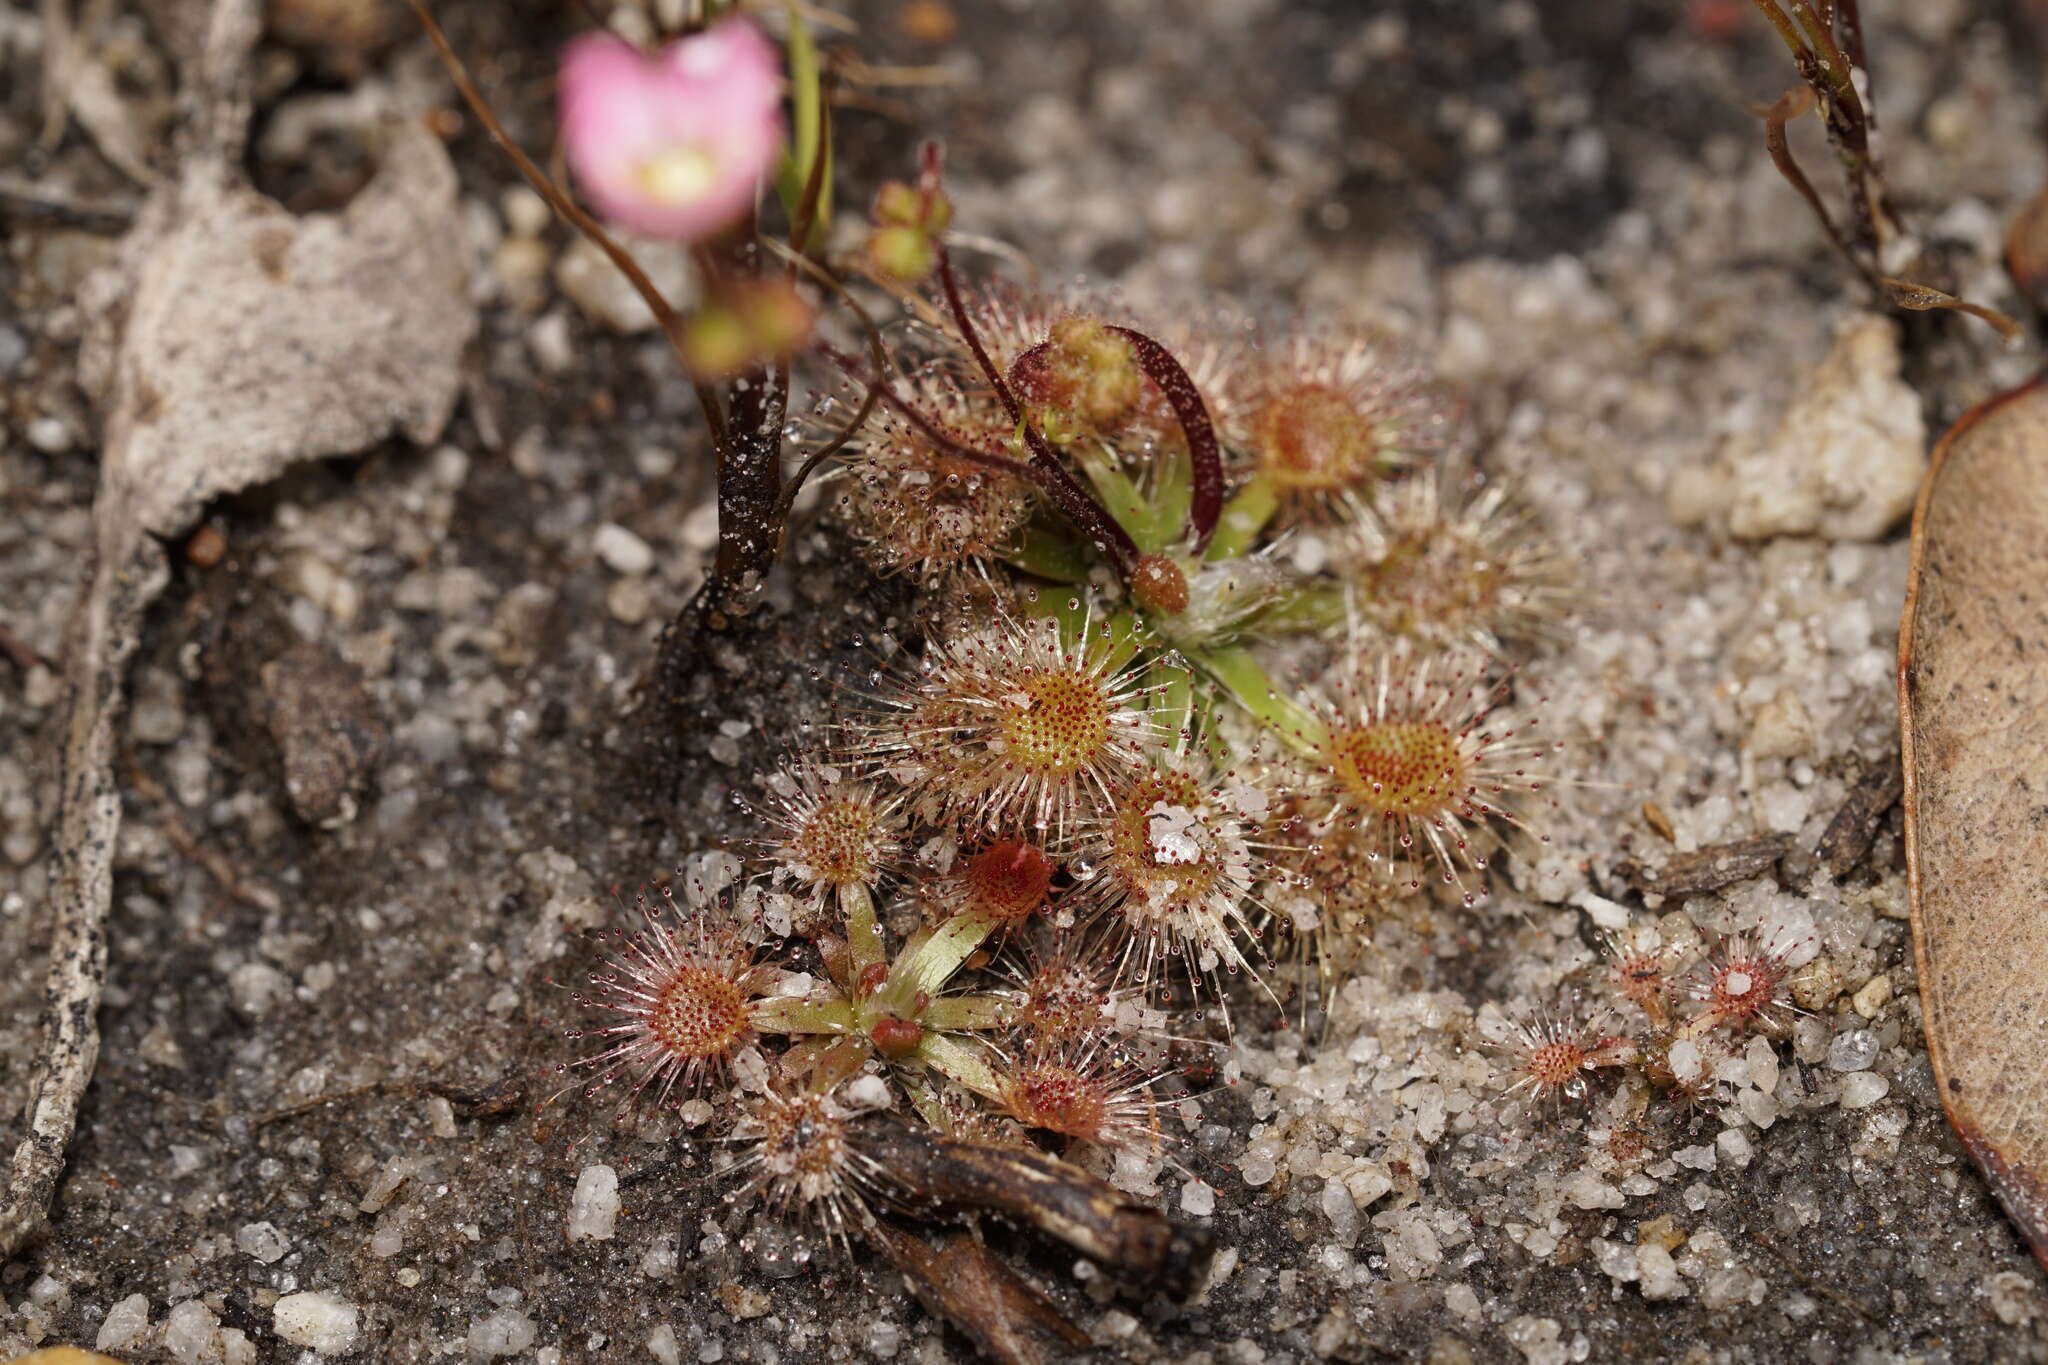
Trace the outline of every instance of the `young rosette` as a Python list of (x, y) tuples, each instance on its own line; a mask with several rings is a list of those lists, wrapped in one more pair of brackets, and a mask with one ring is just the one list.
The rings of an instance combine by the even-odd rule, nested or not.
[(782, 140), (780, 57), (773, 43), (751, 22), (735, 18), (674, 42), (652, 57), (610, 34), (587, 34), (575, 40), (565, 53), (559, 75), (559, 114), (567, 159), (583, 192), (604, 216), (629, 229), (656, 238), (699, 242), (731, 224), (747, 211), (772, 167)]

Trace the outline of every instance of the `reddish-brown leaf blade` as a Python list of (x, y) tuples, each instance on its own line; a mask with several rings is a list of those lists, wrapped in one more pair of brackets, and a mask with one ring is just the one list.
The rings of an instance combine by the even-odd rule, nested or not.
[(1188, 522), (1194, 533), (1193, 548), (1197, 553), (1205, 549), (1220, 516), (1224, 498), (1224, 478), (1220, 450), (1206, 406), (1195, 383), (1177, 359), (1163, 345), (1143, 333), (1127, 327), (1115, 326), (1108, 329), (1130, 341), (1141, 368), (1167, 400), (1185, 437), (1191, 457), (1193, 491)]

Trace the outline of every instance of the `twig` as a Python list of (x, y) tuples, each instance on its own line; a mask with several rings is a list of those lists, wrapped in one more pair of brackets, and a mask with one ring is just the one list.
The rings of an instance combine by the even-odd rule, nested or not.
[[(948, 455), (1033, 482), (1037, 481), (1030, 465), (964, 444), (948, 434), (929, 417), (899, 395), (884, 379), (878, 391), (881, 401), (907, 420), (933, 445)], [(817, 343), (818, 352), (852, 378), (861, 379), (860, 365), (856, 360), (826, 343)]]
[(1766, 129), (1765, 143), (1767, 151), (1779, 172), (1807, 202), (1836, 251), (1875, 284), (1875, 271), (1852, 248), (1840, 232), (1821, 198), (1796, 162), (1790, 150), (1786, 130), (1788, 122), (1813, 110), (1817, 99), (1810, 87), (1800, 86), (1784, 92), (1764, 114)]
[(1002, 1365), (1052, 1365), (1071, 1360), (1089, 1345), (1089, 1336), (1067, 1320), (1053, 1304), (968, 1233), (946, 1234), (936, 1248), (919, 1234), (873, 1219), (865, 1230), (866, 1239), (900, 1274), (926, 1310), (960, 1328), (983, 1356)]
[(118, 233), (126, 230), (134, 220), (135, 206), (111, 201), (86, 201), (53, 194), (10, 178), (0, 178), (0, 215), (17, 218), (55, 223), (101, 233)]
[(123, 752), (124, 777), (135, 793), (155, 808), (156, 823), (173, 846), (188, 859), (202, 867), (229, 897), (273, 914), (281, 910), (284, 903), (270, 887), (243, 878), (219, 847), (199, 839), (184, 818), (175, 799), (140, 763), (132, 749)]
[(862, 1121), (859, 1150), (890, 1172), (907, 1212), (982, 1211), (1003, 1213), (1059, 1240), (1099, 1264), (1105, 1272), (1133, 1289), (1185, 1298), (1197, 1283), (1213, 1248), (1206, 1231), (1173, 1220), (1077, 1168), (1035, 1149), (948, 1137), (881, 1114)]

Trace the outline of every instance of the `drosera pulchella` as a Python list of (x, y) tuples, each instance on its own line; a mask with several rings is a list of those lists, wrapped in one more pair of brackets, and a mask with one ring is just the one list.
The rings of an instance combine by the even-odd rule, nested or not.
[[(1197, 327), (1141, 328), (1104, 303), (960, 287), (937, 240), (938, 281), (889, 366), (835, 356), (878, 419), (835, 453), (841, 496), (827, 505), (876, 569), (910, 574), (927, 595), (890, 649), (849, 682), (832, 722), (761, 784), (752, 896), (798, 904), (768, 932), (732, 936), (751, 1071), (723, 1129), (743, 1143), (734, 1194), (834, 1242), (919, 1202), (866, 1160), (863, 1133), (923, 1134), (933, 1160), (1044, 1160), (1051, 1148), (1143, 1181), (1202, 1119), (1204, 1095), (1185, 1093), (1189, 1057), (1223, 1047), (1249, 1009), (1277, 1017), (1276, 945), (1285, 971), (1328, 997), (1371, 952), (1374, 928), (1434, 871), (1470, 905), (1483, 893), (1493, 848), (1520, 833), (1539, 841), (1554, 747), (1533, 728), (1540, 701), (1515, 695), (1516, 659), (1552, 644), (1549, 551), (1502, 491), (1459, 506), (1436, 500), (1451, 407), (1422, 370), (1378, 338), (1316, 331), (1259, 348)], [(731, 1053), (698, 1057), (630, 1013), (615, 1049), (585, 1061), (672, 1096), (731, 1083)], [(1621, 1057), (1620, 1045), (1542, 1026), (1524, 1040), (1526, 1087), (1568, 1096)]]
[(982, 629), (930, 641), (913, 676), (872, 697), (873, 711), (850, 723), (856, 742), (904, 786), (921, 815), (969, 833), (1020, 831), (1039, 839), (1060, 840), (1076, 822), (1107, 807), (1119, 782), (1145, 770), (1147, 753), (1164, 735), (1146, 700), (1164, 684), (1148, 680), (1145, 660), (1119, 640), (1110, 622), (1087, 613), (1071, 628), (1057, 616), (1023, 618), (1002, 614)]
[(569, 1031), (569, 1036), (600, 1048), (557, 1069), (565, 1078), (587, 1072), (587, 1079), (569, 1081), (587, 1097), (616, 1091), (622, 1113), (646, 1103), (660, 1110), (701, 1095), (721, 1084), (735, 1058), (755, 1040), (756, 1014), (782, 971), (768, 960), (733, 916), (680, 905), (666, 886), (656, 898), (642, 892), (633, 907), (640, 924), (633, 931), (614, 931), (608, 958), (588, 975), (588, 992), (575, 995), (577, 1003), (610, 1014), (610, 1022)]
[(1314, 790), (1323, 807), (1315, 822), (1322, 837), (1350, 836), (1367, 859), (1429, 859), (1470, 905), (1478, 894), (1466, 876), (1485, 872), (1494, 821), (1545, 839), (1531, 824), (1532, 807), (1545, 799), (1547, 764), (1557, 747), (1535, 736), (1537, 704), (1510, 710), (1510, 683), (1494, 676), (1483, 656), (1421, 652), (1402, 644), (1371, 653), (1354, 646), (1326, 679), (1298, 740), (1315, 768)]

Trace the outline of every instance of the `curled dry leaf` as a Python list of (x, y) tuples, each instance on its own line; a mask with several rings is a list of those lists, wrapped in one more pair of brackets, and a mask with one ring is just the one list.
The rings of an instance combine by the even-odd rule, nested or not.
[(1909, 887), (1925, 1027), (1936, 1083), (1956, 1130), (2041, 1262), (2048, 1266), (2048, 793), (2048, 673), (2040, 663), (2048, 635), (2048, 389), (2039, 380), (1969, 412), (1941, 441), (1918, 500), (1900, 639), (1899, 674)]
[(101, 327), (82, 356), (104, 415), (92, 585), (66, 641), (71, 696), (53, 886), (43, 910), (52, 924), (42, 1046), (31, 1071), (24, 1129), (0, 1193), (0, 1259), (42, 1226), (98, 1048), (96, 1014), (106, 967), (105, 925), (122, 801), (112, 767), (126, 666), (138, 642), (146, 610), (169, 577), (163, 542), (189, 530), (209, 500), (270, 479), (300, 460), (354, 452), (399, 431), (423, 442), (441, 430), (459, 395), (462, 351), (476, 328), (454, 173), (441, 146), (415, 125), (395, 128), (377, 176), (342, 214), (298, 218), (235, 181), (248, 116), (242, 77), (259, 28), (255, 0), (216, 0), (199, 69), (187, 72), (187, 120), (179, 178), (155, 191), (123, 246), (118, 277), (101, 278), (80, 302)]

